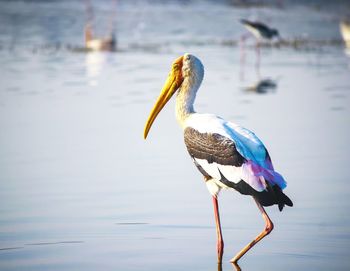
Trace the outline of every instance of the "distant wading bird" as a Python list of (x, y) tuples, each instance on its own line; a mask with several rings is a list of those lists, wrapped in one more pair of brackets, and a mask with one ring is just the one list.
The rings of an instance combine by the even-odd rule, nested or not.
[(342, 21), (341, 21), (339, 25), (340, 27), (340, 31), (344, 41), (347, 48), (350, 48), (350, 21), (344, 21), (346, 20)]
[[(243, 19), (239, 20), (251, 34), (255, 37), (256, 41), (256, 51), (257, 57), (256, 68), (259, 69), (260, 65), (260, 43), (263, 41), (271, 41), (275, 38), (278, 38), (280, 42), (281, 40), (278, 30), (271, 28), (264, 24), (260, 22), (254, 22)], [(242, 44), (242, 48), (244, 48), (243, 44), (245, 40), (247, 37), (245, 34), (241, 39)], [(244, 61), (244, 57), (241, 51), (241, 65)]]
[(273, 225), (263, 206), (270, 206), (276, 204), (281, 212), (285, 205), (293, 206), (292, 201), (281, 191), (286, 187), (286, 183), (281, 175), (274, 170), (270, 157), (265, 147), (255, 134), (249, 130), (211, 114), (203, 114), (195, 112), (193, 104), (204, 75), (204, 67), (198, 58), (189, 54), (185, 54), (174, 61), (172, 69), (160, 94), (149, 116), (144, 129), (145, 140), (151, 127), (158, 114), (177, 90), (176, 105), (176, 118), (184, 132), (184, 140), (188, 151), (195, 165), (204, 176), (204, 179), (213, 201), (217, 235), (217, 251), (218, 263), (222, 263), (222, 258), (224, 245), (222, 235), (218, 204), (218, 195), (221, 189), (236, 190), (244, 195), (252, 195), (261, 213), (266, 224), (264, 230), (251, 242), (230, 260), (236, 265), (238, 260), (251, 248), (258, 242), (272, 231)]
[(271, 28), (264, 24), (259, 22), (253, 22), (243, 19), (241, 19), (240, 22), (246, 27), (249, 32), (253, 34), (258, 41), (264, 40), (272, 40), (274, 37), (279, 38), (279, 34), (278, 30)]
[(84, 30), (85, 38), (85, 47), (87, 50), (96, 51), (115, 51), (116, 47), (116, 39), (114, 33), (112, 32), (106, 37), (102, 38), (98, 38), (93, 35), (92, 25), (88, 24), (85, 27), (85, 32)]
[(93, 31), (94, 19), (94, 14), (92, 6), (90, 0), (85, 0), (86, 8), (86, 12), (88, 20), (85, 26), (84, 32), (85, 46), (86, 49), (92, 51), (116, 51), (117, 42), (115, 34), (115, 21), (117, 5), (117, 0), (114, 0), (114, 5), (111, 11), (112, 11), (110, 19), (110, 24), (109, 28), (107, 32), (108, 34), (104, 37), (97, 37)]

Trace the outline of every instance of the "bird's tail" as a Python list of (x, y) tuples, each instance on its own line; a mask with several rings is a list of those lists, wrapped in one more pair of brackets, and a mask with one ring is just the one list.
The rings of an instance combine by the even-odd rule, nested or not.
[(274, 192), (275, 196), (278, 206), (279, 210), (282, 211), (284, 206), (286, 205), (291, 207), (293, 206), (293, 202), (291, 200), (287, 195), (283, 193), (282, 189), (277, 185), (273, 185), (275, 186), (271, 187), (273, 190), (273, 194)]
[(284, 194), (282, 190), (279, 186), (275, 184), (273, 185), (268, 182), (266, 182), (267, 186), (266, 190), (265, 190), (261, 192), (257, 192), (253, 195), (258, 201), (261, 205), (265, 206), (278, 205), (279, 210), (282, 211), (285, 205), (292, 207), (293, 203), (289, 197), (285, 194)]

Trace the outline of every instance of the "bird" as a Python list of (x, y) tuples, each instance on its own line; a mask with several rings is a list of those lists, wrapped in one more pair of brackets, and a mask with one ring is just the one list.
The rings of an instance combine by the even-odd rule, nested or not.
[(240, 20), (240, 21), (246, 28), (249, 32), (253, 34), (258, 41), (264, 40), (272, 40), (274, 37), (279, 38), (279, 33), (277, 29), (275, 29), (271, 28), (264, 24), (260, 22), (254, 22), (243, 19)]
[(115, 51), (116, 47), (116, 40), (115, 36), (113, 32), (111, 32), (111, 34), (104, 38), (100, 38), (94, 37), (91, 24), (88, 23), (85, 27), (85, 32), (84, 30), (85, 38), (85, 47), (87, 50), (96, 51)]
[[(279, 34), (278, 30), (276, 29), (271, 28), (264, 24), (260, 22), (255, 22), (249, 21), (245, 19), (241, 19), (240, 21), (253, 36), (255, 37), (256, 41), (256, 53), (257, 57), (256, 64), (256, 69), (259, 75), (260, 61), (260, 43), (264, 41), (268, 41), (268, 42), (272, 41), (275, 37), (279, 39), (280, 43), (282, 40)], [(244, 42), (247, 37), (248, 36), (244, 35), (241, 37), (241, 65), (245, 64), (244, 63), (244, 52), (242, 52), (242, 50), (244, 51)]]
[(344, 20), (339, 23), (340, 31), (341, 34), (347, 48), (350, 48), (350, 20)]
[(107, 32), (108, 34), (104, 37), (96, 37), (93, 30), (94, 20), (94, 12), (93, 7), (90, 0), (85, 0), (87, 20), (84, 30), (85, 45), (85, 49), (91, 51), (116, 51), (117, 41), (115, 33), (115, 22), (117, 7), (117, 0), (114, 0), (113, 5), (111, 9), (111, 15), (109, 25)]
[(218, 263), (222, 263), (224, 245), (220, 220), (218, 200), (219, 193), (222, 189), (236, 191), (243, 195), (252, 196), (265, 222), (265, 227), (259, 235), (232, 258), (231, 262), (238, 265), (238, 260), (250, 249), (273, 230), (273, 223), (263, 207), (277, 205), (281, 212), (285, 205), (293, 206), (291, 199), (282, 191), (287, 185), (282, 175), (275, 171), (269, 153), (260, 139), (251, 131), (239, 125), (212, 114), (196, 112), (194, 108), (195, 97), (204, 77), (204, 67), (200, 59), (192, 54), (186, 53), (175, 60), (165, 83), (153, 107), (145, 124), (143, 136), (145, 140), (157, 116), (172, 96), (176, 93), (176, 118), (184, 134), (184, 142), (188, 152), (199, 172), (203, 175), (205, 183), (212, 197), (217, 237), (217, 257)]

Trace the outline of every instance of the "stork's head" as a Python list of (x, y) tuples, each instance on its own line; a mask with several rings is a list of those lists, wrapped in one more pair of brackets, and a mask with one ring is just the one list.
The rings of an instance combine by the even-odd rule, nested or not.
[[(145, 126), (144, 131), (145, 140), (151, 127), (154, 121), (159, 113), (165, 105), (170, 99), (177, 90), (181, 91), (181, 86), (187, 84), (185, 85), (196, 86), (198, 88), (203, 78), (204, 73), (204, 69), (202, 64), (200, 60), (196, 57), (190, 54), (186, 54), (176, 59), (173, 63), (172, 67), (167, 79), (155, 104), (150, 114)], [(186, 88), (187, 90), (191, 88)]]
[(201, 62), (198, 58), (193, 55), (189, 54), (185, 54), (182, 58), (183, 58), (183, 62), (182, 71), (183, 77), (186, 78), (194, 83), (201, 83), (204, 73), (204, 68)]

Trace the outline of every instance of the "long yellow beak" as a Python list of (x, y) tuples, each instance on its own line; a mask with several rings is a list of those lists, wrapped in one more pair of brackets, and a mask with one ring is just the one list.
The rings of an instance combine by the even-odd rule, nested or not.
[(182, 68), (183, 56), (182, 56), (177, 59), (173, 63), (171, 72), (170, 72), (166, 81), (156, 102), (149, 116), (144, 129), (144, 139), (146, 139), (149, 131), (154, 121), (159, 113), (172, 96), (180, 86), (181, 85), (183, 81), (182, 72), (181, 73)]

